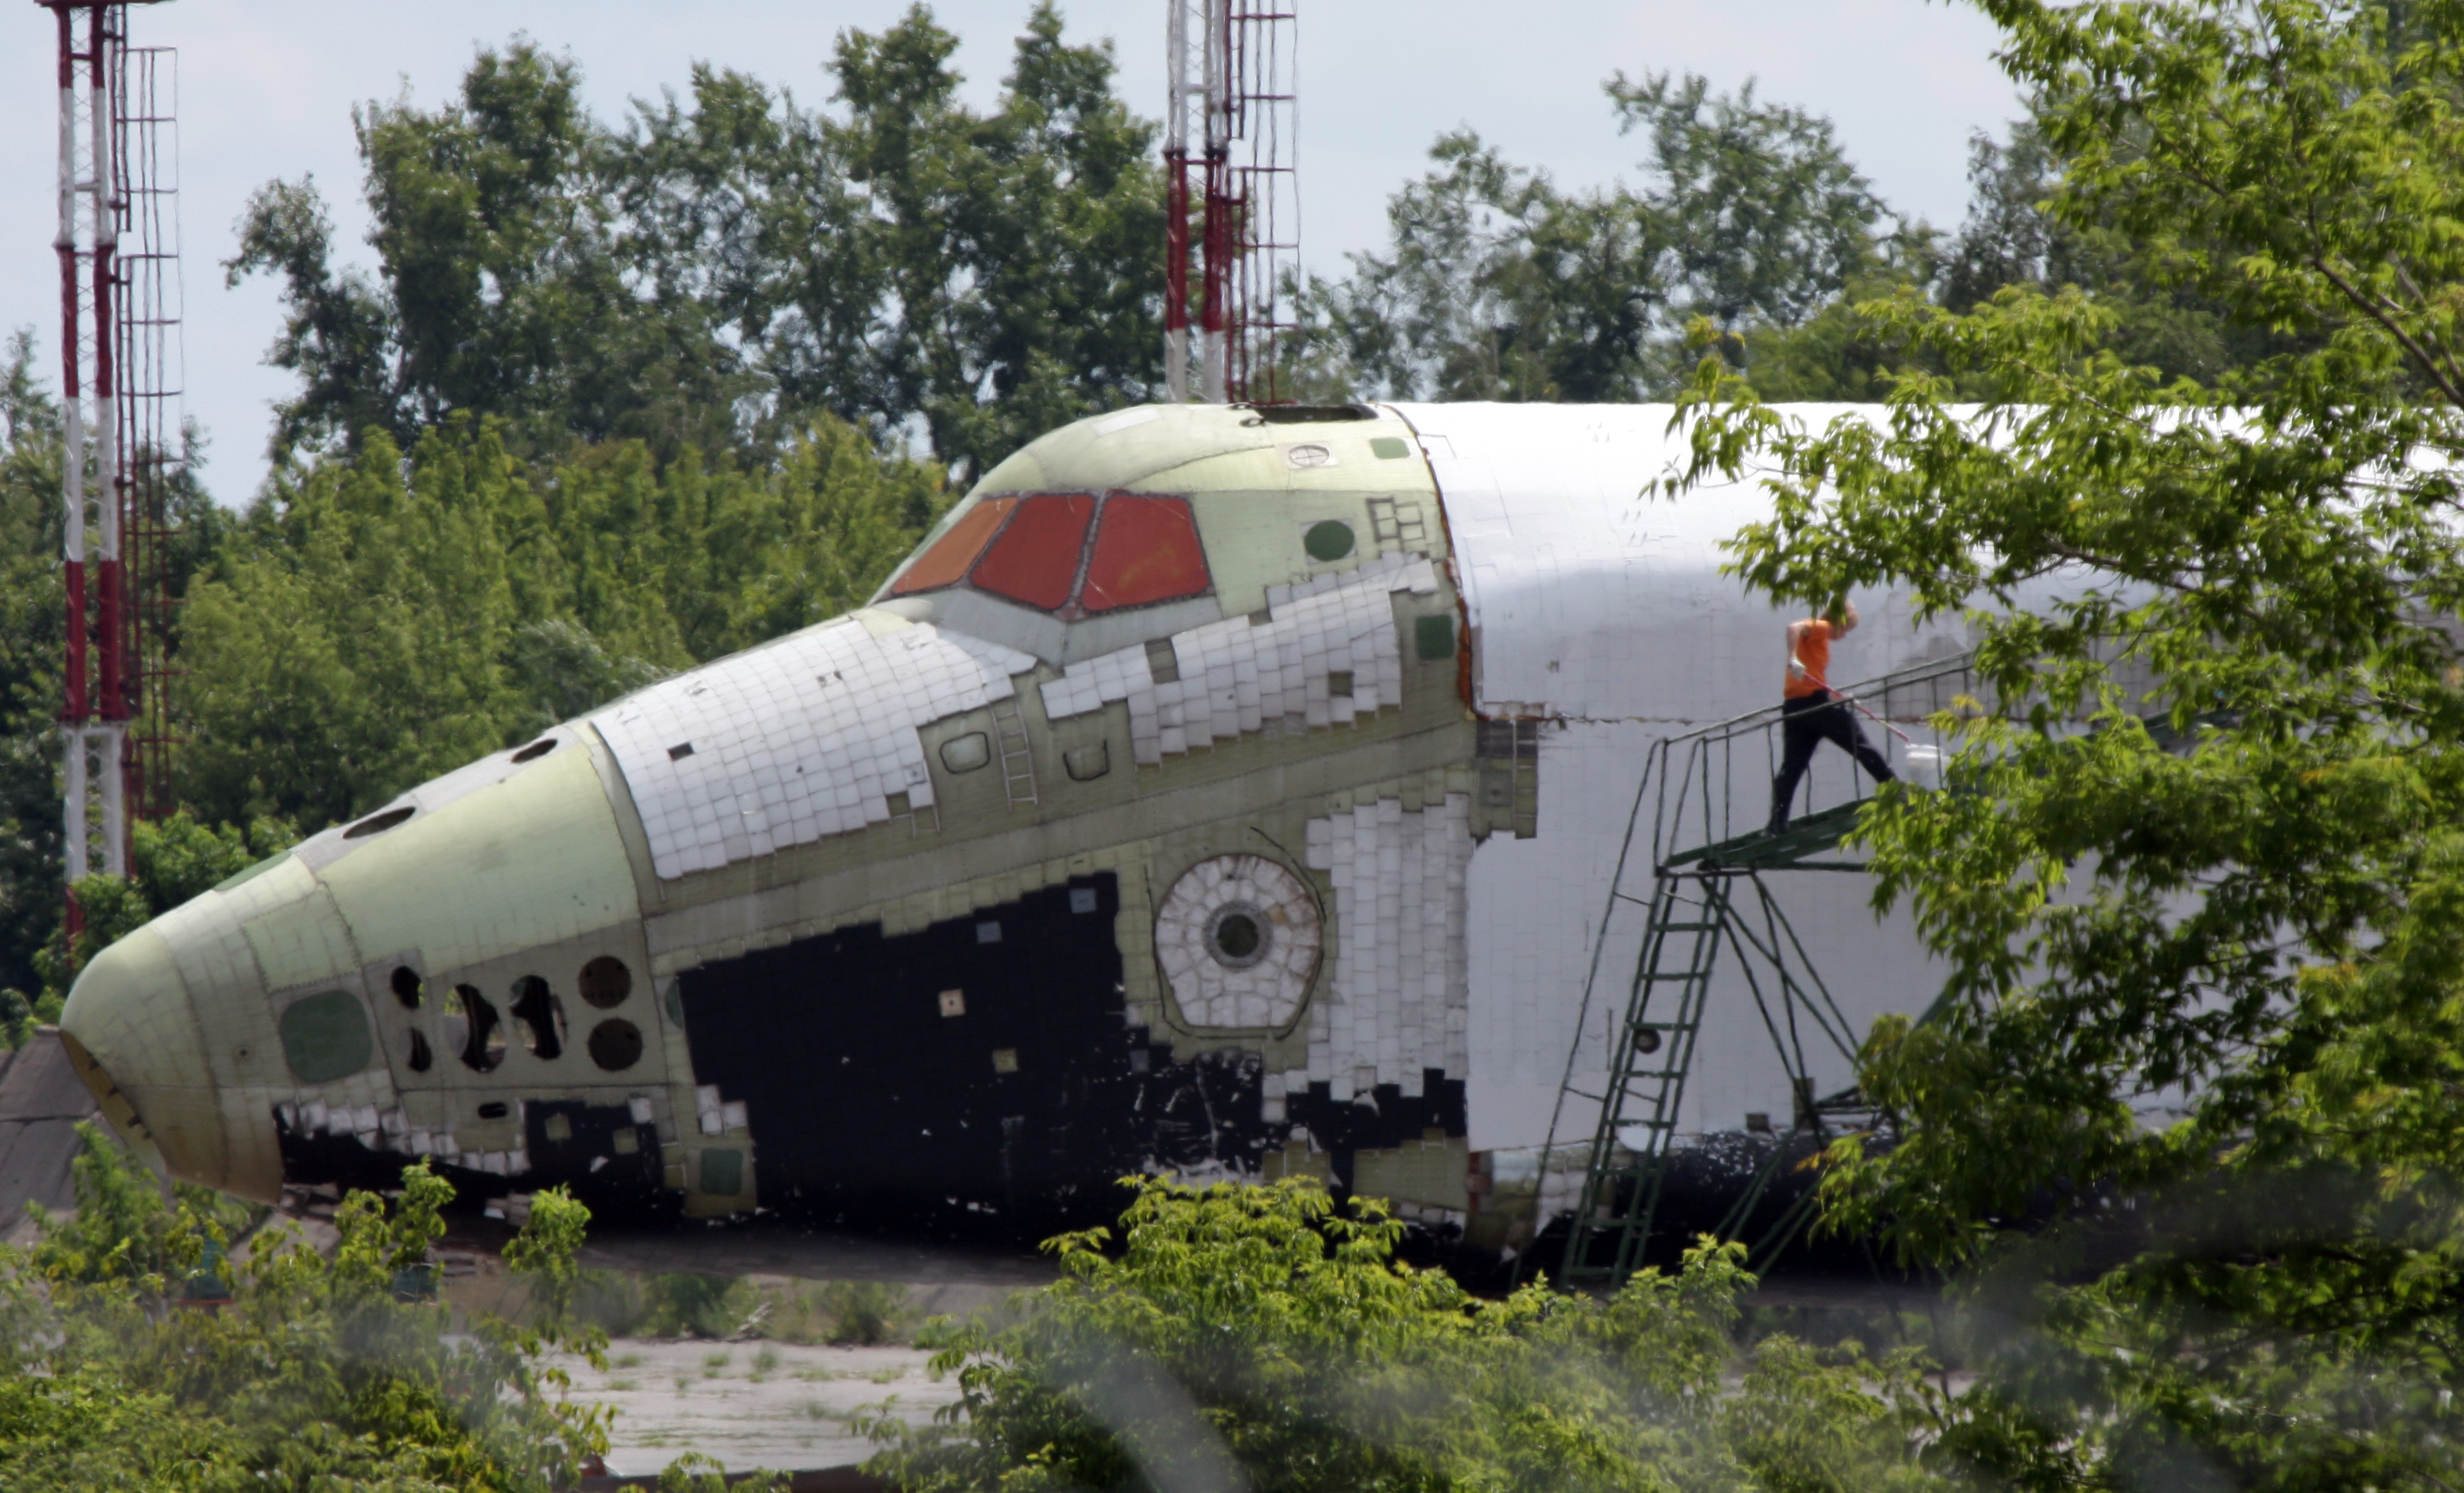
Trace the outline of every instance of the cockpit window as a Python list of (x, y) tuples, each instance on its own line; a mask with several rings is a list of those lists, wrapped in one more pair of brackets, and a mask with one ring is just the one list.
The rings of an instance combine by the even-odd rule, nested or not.
[(1091, 495), (1042, 495), (1026, 497), (969, 577), (977, 588), (1045, 610), (1057, 610), (1068, 601), (1078, 578), (1079, 560), (1097, 502)]
[(1092, 613), (1201, 594), (1209, 587), (1208, 570), (1187, 500), (1116, 494), (1107, 500), (1080, 598), (1082, 610)]
[(1204, 595), (1212, 582), (1188, 499), (1115, 493), (1107, 495), (1050, 494), (988, 498), (969, 510), (913, 561), (890, 589), (892, 596), (906, 596), (960, 583), (1017, 604), (1070, 618)]
[(952, 527), (908, 568), (891, 588), (891, 595), (908, 595), (955, 583), (962, 578), (1020, 499), (1012, 497), (998, 497), (984, 501), (958, 517)]

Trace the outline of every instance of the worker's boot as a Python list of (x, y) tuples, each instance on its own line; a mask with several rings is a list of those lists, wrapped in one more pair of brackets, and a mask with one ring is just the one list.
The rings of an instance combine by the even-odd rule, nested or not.
[(1775, 793), (1766, 832), (1770, 836), (1776, 837), (1785, 833), (1789, 825), (1790, 814), (1789, 799)]

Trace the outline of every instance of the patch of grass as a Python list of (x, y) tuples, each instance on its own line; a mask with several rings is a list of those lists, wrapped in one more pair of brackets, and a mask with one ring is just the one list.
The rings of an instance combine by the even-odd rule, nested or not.
[(895, 1368), (884, 1368), (867, 1376), (872, 1383), (886, 1385), (896, 1381), (900, 1376), (901, 1371)]
[(614, 1367), (622, 1369), (638, 1368), (645, 1363), (644, 1355), (636, 1351), (628, 1351), (615, 1357), (612, 1361)]
[(627, 1378), (614, 1378), (607, 1381), (606, 1388), (611, 1393), (630, 1393), (638, 1388), (636, 1381)]
[(838, 1376), (826, 1368), (813, 1367), (800, 1371), (794, 1375), (797, 1379), (806, 1382), (826, 1382)]
[(707, 1354), (702, 1361), (704, 1375), (711, 1377), (718, 1377), (733, 1362), (733, 1353), (728, 1351)]
[(809, 1418), (818, 1421), (833, 1420), (841, 1418), (820, 1401), (808, 1401), (803, 1407), (803, 1414)]
[(675, 1388), (679, 1393), (687, 1392), (692, 1382), (688, 1375), (676, 1375), (673, 1381)]
[(780, 1366), (781, 1358), (775, 1348), (765, 1345), (757, 1352), (753, 1361), (753, 1368), (759, 1372), (766, 1373), (776, 1371)]

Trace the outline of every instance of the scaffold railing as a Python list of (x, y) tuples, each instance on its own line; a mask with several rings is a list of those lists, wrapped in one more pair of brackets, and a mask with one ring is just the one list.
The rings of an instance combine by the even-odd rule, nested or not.
[[(1776, 838), (1763, 833), (1772, 814), (1771, 786), (1781, 764), (1785, 708), (1774, 706), (1659, 741), (1653, 749), (1637, 806), (1638, 823), (1646, 801), (1650, 809), (1650, 869), (1693, 864), (1815, 867), (1805, 859), (1835, 848), (1876, 785), (1863, 767), (1844, 751), (1817, 751), (1790, 807), (1790, 832)], [(1889, 758), (1897, 775), (1933, 787), (1951, 748), (1940, 722), (1976, 712), (1974, 655), (1965, 652), (1914, 665), (1836, 692), (1871, 740)]]

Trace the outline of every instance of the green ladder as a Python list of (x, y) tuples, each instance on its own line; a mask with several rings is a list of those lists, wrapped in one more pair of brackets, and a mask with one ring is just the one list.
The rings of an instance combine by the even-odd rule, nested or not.
[[(1565, 1285), (1617, 1285), (1639, 1268), (1659, 1199), (1713, 972), (1730, 911), (1731, 878), (1726, 875), (1662, 872), (1652, 894), (1642, 948), (1616, 1040), (1604, 1093), (1573, 1092), (1600, 1104), (1599, 1117), (1560, 1276)], [(1607, 1260), (1598, 1260), (1604, 1236), (1615, 1240)], [(1621, 1137), (1637, 1131), (1639, 1146), (1627, 1145)]]

